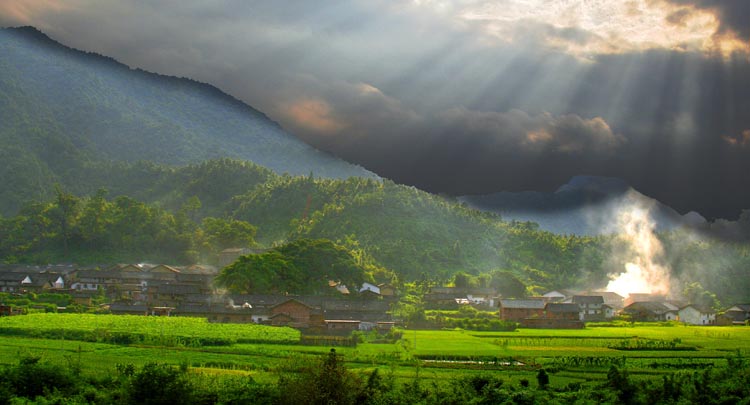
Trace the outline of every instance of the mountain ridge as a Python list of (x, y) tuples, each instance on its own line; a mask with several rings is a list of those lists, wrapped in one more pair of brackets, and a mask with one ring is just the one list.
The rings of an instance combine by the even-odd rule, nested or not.
[(132, 68), (110, 57), (74, 49), (61, 44), (33, 27), (0, 29), (0, 143), (5, 145), (0, 155), (7, 165), (0, 169), (0, 182), (11, 185), (12, 190), (0, 190), (0, 213), (13, 214), (25, 201), (49, 199), (54, 184), (70, 185), (82, 180), (70, 177), (82, 164), (109, 161), (137, 162), (146, 161), (169, 165), (182, 165), (226, 157), (255, 162), (280, 174), (305, 175), (310, 174), (330, 178), (362, 177), (380, 179), (377, 175), (363, 168), (316, 149), (290, 134), (260, 111), (208, 84), (189, 79), (162, 75)]

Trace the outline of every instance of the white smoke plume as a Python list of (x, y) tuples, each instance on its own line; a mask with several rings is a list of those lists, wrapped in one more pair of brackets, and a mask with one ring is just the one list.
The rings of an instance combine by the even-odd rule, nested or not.
[(636, 193), (632, 191), (626, 194), (622, 205), (618, 206), (613, 215), (617, 218), (611, 232), (617, 235), (618, 239), (612, 257), (616, 266), (623, 266), (610, 274), (610, 281), (605, 290), (615, 292), (622, 296), (626, 297), (631, 293), (648, 293), (666, 295), (670, 293), (670, 269), (665, 263), (664, 249), (655, 232), (656, 225), (651, 216), (652, 202), (647, 202)]

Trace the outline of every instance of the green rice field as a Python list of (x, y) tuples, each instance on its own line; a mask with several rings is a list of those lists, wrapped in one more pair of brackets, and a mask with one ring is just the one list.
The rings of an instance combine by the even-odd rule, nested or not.
[[(508, 381), (531, 379), (541, 366), (550, 371), (552, 386), (602, 381), (611, 365), (627, 368), (634, 378), (652, 378), (684, 370), (694, 370), (727, 364), (727, 357), (750, 356), (750, 327), (640, 326), (629, 327), (592, 327), (581, 330), (542, 330), (522, 329), (512, 332), (479, 332), (459, 330), (403, 330), (403, 337), (393, 343), (361, 343), (354, 347), (337, 347), (351, 369), (366, 372), (378, 368), (400, 379), (419, 378), (438, 382), (473, 373), (499, 373)], [(293, 329), (254, 325), (208, 323), (203, 319), (195, 318), (60, 314), (35, 314), (0, 318), (0, 363), (12, 364), (25, 354), (41, 356), (48, 361), (62, 365), (77, 364), (86, 373), (109, 372), (117, 364), (141, 365), (155, 361), (173, 364), (187, 364), (195, 373), (238, 375), (249, 375), (261, 381), (270, 380), (280, 371), (293, 369), (300, 358), (325, 354), (331, 349), (326, 346), (308, 346), (299, 344), (299, 332)]]

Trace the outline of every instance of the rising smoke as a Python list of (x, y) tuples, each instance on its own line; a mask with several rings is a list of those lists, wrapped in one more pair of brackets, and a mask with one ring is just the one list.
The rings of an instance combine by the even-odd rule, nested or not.
[(639, 194), (631, 190), (625, 194), (622, 203), (617, 205), (613, 211), (613, 215), (616, 220), (612, 222), (610, 233), (617, 235), (617, 239), (613, 245), (610, 260), (610, 266), (614, 270), (609, 276), (611, 280), (605, 289), (626, 297), (631, 293), (646, 293), (666, 295), (670, 293), (670, 278), (671, 272), (666, 260), (663, 246), (656, 234), (656, 224), (650, 215), (655, 203), (643, 199)]

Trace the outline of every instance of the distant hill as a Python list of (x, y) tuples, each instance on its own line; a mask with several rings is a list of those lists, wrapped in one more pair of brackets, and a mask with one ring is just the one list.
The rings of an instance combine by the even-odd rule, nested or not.
[(373, 173), (313, 148), (286, 132), (262, 113), (211, 86), (188, 79), (165, 76), (131, 68), (110, 58), (69, 48), (56, 42), (32, 27), (0, 29), (0, 161), (5, 162), (0, 169), (0, 213), (14, 213), (24, 200), (48, 198), (54, 182), (70, 185), (80, 180), (70, 176), (87, 164), (110, 160), (129, 162), (147, 161), (170, 165), (179, 165), (226, 157), (251, 161), (280, 173), (307, 174), (329, 178), (365, 177), (378, 178)]
[(682, 227), (700, 228), (706, 226), (706, 220), (694, 211), (682, 216), (672, 208), (638, 192), (621, 179), (595, 176), (576, 176), (553, 193), (535, 192), (501, 192), (485, 195), (463, 196), (459, 200), (474, 208), (499, 214), (506, 220), (529, 221), (538, 223), (541, 229), (560, 234), (597, 235), (610, 233), (616, 230), (616, 212), (624, 206), (633, 205), (650, 208), (650, 213), (658, 231), (666, 231)]

